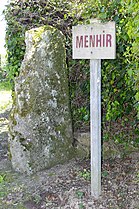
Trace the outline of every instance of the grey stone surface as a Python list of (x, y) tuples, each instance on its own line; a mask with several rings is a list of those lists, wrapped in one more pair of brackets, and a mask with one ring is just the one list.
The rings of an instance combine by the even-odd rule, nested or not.
[(73, 157), (74, 153), (74, 150), (72, 146), (73, 139), (72, 132), (71, 119), (69, 107), (69, 94), (67, 74), (64, 40), (63, 34), (55, 28), (48, 26), (44, 26), (39, 28), (33, 29), (26, 33), (26, 53), (21, 68), (20, 74), (15, 83), (15, 95), (13, 107), (10, 117), (9, 130), (9, 142), (10, 148), (9, 150), (13, 167), (17, 171), (29, 174), (46, 168), (49, 168), (57, 164), (62, 163)]
[(81, 158), (89, 158), (90, 154), (90, 133), (88, 132), (79, 132), (77, 133), (78, 132), (74, 133), (74, 137), (76, 141), (75, 143), (76, 147), (76, 152), (78, 157)]

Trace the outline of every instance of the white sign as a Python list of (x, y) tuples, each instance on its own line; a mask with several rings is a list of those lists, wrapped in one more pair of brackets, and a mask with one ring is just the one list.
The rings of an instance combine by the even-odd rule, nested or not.
[(89, 25), (85, 25), (73, 26), (72, 29), (73, 36), (72, 41), (73, 55), (73, 59), (114, 59), (116, 56), (115, 29), (115, 22), (101, 23), (96, 23), (96, 22)]
[(91, 149), (91, 195), (97, 198), (101, 195), (101, 59), (113, 59), (116, 57), (115, 22), (101, 23), (98, 19), (91, 20), (91, 25), (85, 25), (75, 26), (72, 28), (73, 36), (72, 42), (73, 52), (73, 59), (90, 59), (90, 127)]

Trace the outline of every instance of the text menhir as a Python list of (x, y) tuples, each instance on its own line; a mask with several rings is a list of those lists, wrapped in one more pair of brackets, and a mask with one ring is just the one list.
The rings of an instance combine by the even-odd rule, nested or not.
[(77, 35), (76, 38), (76, 48), (86, 48), (101, 47), (112, 47), (112, 36), (111, 34), (107, 34), (103, 33), (104, 34), (88, 35)]

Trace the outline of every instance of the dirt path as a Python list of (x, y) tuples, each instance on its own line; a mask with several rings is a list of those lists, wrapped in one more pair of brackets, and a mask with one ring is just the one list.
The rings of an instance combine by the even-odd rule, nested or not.
[(51, 169), (42, 171), (32, 176), (27, 176), (19, 174), (13, 171), (11, 164), (7, 156), (7, 151), (8, 145), (7, 141), (8, 137), (8, 126), (7, 128), (9, 110), (8, 110), (0, 114), (0, 175), (3, 179), (0, 184), (0, 208), (3, 209), (51, 209), (59, 208), (58, 209), (106, 209), (139, 209), (139, 166), (138, 162), (139, 158), (139, 153), (135, 152), (123, 158), (111, 159), (106, 160), (103, 162), (102, 173), (102, 194), (98, 200), (96, 200), (90, 196), (90, 160), (73, 160), (66, 164), (57, 166)]

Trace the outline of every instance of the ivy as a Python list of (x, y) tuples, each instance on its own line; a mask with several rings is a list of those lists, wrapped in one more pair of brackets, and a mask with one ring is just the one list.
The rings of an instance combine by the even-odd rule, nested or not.
[(97, 0), (69, 0), (71, 1), (63, 0), (13, 0), (7, 7), (5, 11), (5, 18), (7, 22), (6, 37), (6, 45), (8, 54), (6, 67), (9, 78), (12, 79), (19, 75), (21, 63), (24, 57), (25, 49), (25, 32), (32, 28), (47, 24), (56, 27), (62, 31), (66, 38), (67, 63), (69, 74), (69, 80), (71, 104), (74, 126), (76, 129), (82, 126), (85, 127), (89, 125), (89, 120), (90, 110), (89, 106), (90, 84), (89, 60), (72, 60), (72, 36), (71, 29), (73, 25), (90, 23), (90, 19), (95, 18), (99, 18), (102, 22), (111, 21), (116, 21), (116, 52), (117, 52), (115, 60), (102, 60), (102, 97), (103, 121), (115, 121), (119, 118), (127, 116), (132, 112), (136, 112), (134, 108), (138, 109), (139, 113), (139, 73), (138, 69), (139, 39), (139, 21), (138, 17), (139, 5), (137, 1), (111, 0), (112, 1), (104, 0), (101, 1)]
[[(130, 77), (135, 80), (135, 86), (134, 84), (135, 89), (139, 90), (139, 17), (138, 19), (139, 13), (139, 4), (134, 0), (131, 3), (129, 0), (126, 2), (124, 2), (125, 6), (127, 9), (128, 16), (128, 20), (125, 27), (126, 27), (127, 34), (128, 34), (131, 45), (130, 48), (127, 48), (125, 54), (124, 54), (126, 58), (128, 64), (128, 68), (127, 70)], [(138, 111), (138, 118), (139, 116), (139, 91), (137, 91), (135, 96), (136, 100), (137, 101), (135, 105)]]

